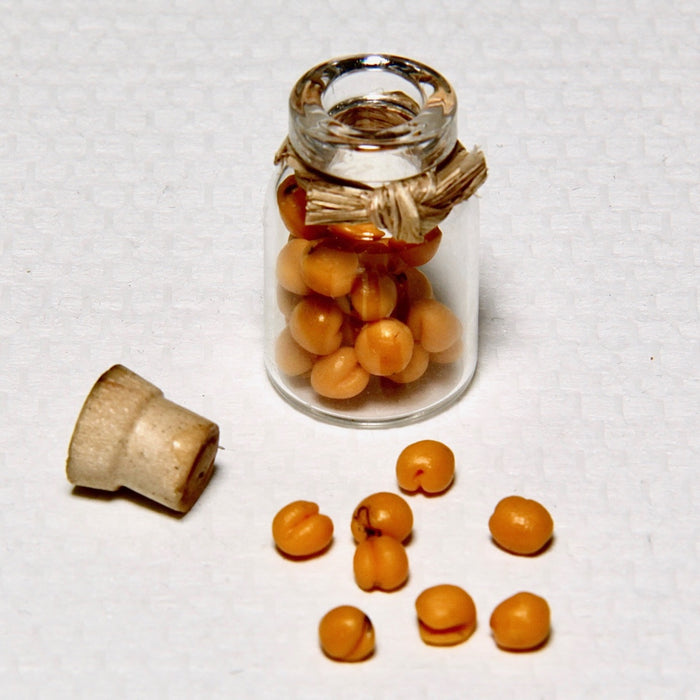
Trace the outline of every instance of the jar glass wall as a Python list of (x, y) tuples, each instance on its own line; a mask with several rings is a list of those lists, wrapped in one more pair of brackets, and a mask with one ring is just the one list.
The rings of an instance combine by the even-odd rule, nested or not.
[(334, 60), (312, 69), (300, 79), (291, 94), (289, 136), (278, 156), (279, 164), (268, 190), (265, 211), (265, 365), (273, 386), (288, 401), (306, 413), (334, 422), (368, 427), (399, 424), (423, 418), (450, 404), (464, 392), (476, 368), (478, 333), (478, 203), (475, 197), (454, 197), (447, 207), (436, 204), (435, 189), (448, 198), (464, 186), (464, 173), (449, 167), (457, 159), (456, 100), (448, 83), (435, 71), (414, 61), (391, 56), (367, 55)]

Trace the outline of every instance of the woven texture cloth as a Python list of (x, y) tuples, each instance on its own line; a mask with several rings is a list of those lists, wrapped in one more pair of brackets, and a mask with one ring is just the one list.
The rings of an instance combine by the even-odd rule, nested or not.
[[(697, 691), (698, 599), (699, 221), (700, 16), (697, 2), (636, 0), (451, 2), (311, 0), (305, 3), (141, 0), (7, 0), (0, 11), (0, 506), (0, 694), (9, 698), (414, 698), (692, 698)], [(262, 205), (275, 151), (287, 132), (287, 95), (301, 73), (328, 58), (368, 50), (406, 55), (432, 66), (450, 80), (459, 98), (459, 138), (484, 150), (490, 175), (478, 194), (481, 207), (480, 360), (472, 387), (456, 405), (430, 421), (391, 430), (359, 431), (325, 425), (299, 414), (273, 393), (262, 369)], [(220, 424), (221, 446), (213, 479), (192, 512), (180, 519), (125, 493), (101, 496), (72, 491), (64, 472), (68, 442), (83, 400), (100, 374), (118, 361), (154, 383), (171, 399)], [(416, 529), (408, 549), (412, 576), (395, 594), (363, 593), (353, 582), (349, 518), (356, 504), (371, 492), (396, 489), (394, 463), (403, 446), (424, 437), (446, 441), (458, 457), (456, 484), (442, 498), (411, 497)], [(429, 649), (418, 638), (413, 603), (424, 587), (443, 582), (463, 586), (477, 603), (478, 628), (466, 645)], [(491, 544), (486, 524), (496, 502), (512, 492), (542, 501), (555, 519), (555, 541), (540, 558), (511, 557)], [(521, 589), (545, 595), (553, 612), (550, 644), (534, 655), (498, 651), (487, 626), (494, 605)], [(336, 525), (335, 541), (323, 558), (290, 563), (274, 552), (269, 525), (278, 507), (299, 498), (316, 501)], [(349, 667), (324, 659), (316, 640), (318, 620), (340, 603), (360, 606), (374, 621), (379, 649), (370, 661)]]

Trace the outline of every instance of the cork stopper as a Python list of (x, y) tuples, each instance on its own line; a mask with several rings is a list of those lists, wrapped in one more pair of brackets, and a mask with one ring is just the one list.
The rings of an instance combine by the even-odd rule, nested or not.
[(184, 513), (192, 507), (206, 486), (212, 473), (219, 440), (219, 429), (216, 424), (166, 399), (160, 389), (123, 366), (115, 365), (99, 378), (85, 401), (75, 427), (69, 448), (66, 471), (68, 479), (74, 485), (109, 491), (114, 491), (123, 486), (169, 508)]

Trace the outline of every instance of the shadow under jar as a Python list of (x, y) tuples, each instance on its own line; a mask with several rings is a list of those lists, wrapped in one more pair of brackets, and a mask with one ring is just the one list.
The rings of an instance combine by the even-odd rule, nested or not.
[(272, 384), (288, 402), (306, 413), (331, 422), (362, 427), (392, 426), (425, 418), (455, 401), (467, 389), (477, 361), (479, 220), (477, 199), (471, 196), (486, 179), (486, 165), (481, 151), (468, 152), (457, 140), (455, 95), (445, 79), (426, 65), (395, 56), (370, 54), (336, 59), (313, 68), (298, 80), (290, 96), (289, 134), (275, 158), (277, 168), (268, 193), (265, 214), (265, 364)]

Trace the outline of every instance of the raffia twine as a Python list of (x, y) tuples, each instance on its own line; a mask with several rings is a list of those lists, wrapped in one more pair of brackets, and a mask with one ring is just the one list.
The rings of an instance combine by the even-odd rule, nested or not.
[(446, 218), (453, 207), (471, 197), (487, 179), (487, 168), (484, 154), (477, 147), (468, 152), (459, 141), (450, 155), (434, 169), (408, 178), (388, 182), (374, 188), (355, 181), (331, 181), (318, 172), (307, 167), (286, 138), (275, 157), (275, 161), (293, 169), (298, 183), (306, 192), (307, 204), (305, 221), (307, 225), (344, 223), (351, 224), (370, 222), (379, 228), (386, 230), (396, 239), (410, 243), (420, 243), (426, 234)]

